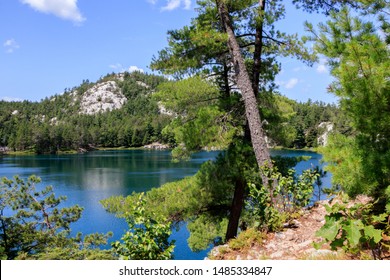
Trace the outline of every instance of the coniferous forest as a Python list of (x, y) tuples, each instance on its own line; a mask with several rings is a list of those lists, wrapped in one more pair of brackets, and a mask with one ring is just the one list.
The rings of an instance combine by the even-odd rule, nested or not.
[[(332, 250), (343, 250), (347, 259), (388, 259), (390, 246), (390, 114), (389, 1), (372, 1), (294, 0), (295, 8), (310, 13), (326, 14), (327, 20), (316, 27), (306, 22), (307, 34), (303, 37), (281, 31), (276, 23), (285, 16), (283, 1), (254, 1), (198, 0), (197, 15), (188, 26), (167, 32), (168, 45), (152, 58), (150, 67), (156, 74), (136, 72), (106, 75), (96, 82), (85, 80), (80, 85), (38, 102), (0, 102), (0, 145), (2, 153), (29, 152), (40, 154), (76, 151), (81, 152), (102, 148), (138, 148), (155, 142), (170, 145), (173, 160), (187, 160), (193, 153), (206, 149), (224, 150), (214, 161), (205, 162), (194, 176), (160, 186), (145, 193), (111, 197), (100, 201), (105, 210), (127, 221), (129, 228), (122, 238), (110, 244), (109, 249), (101, 249), (110, 234), (70, 235), (70, 225), (79, 219), (82, 211), (80, 206), (60, 208), (63, 197), (56, 197), (52, 187), (37, 192), (35, 185), (40, 179), (34, 176), (26, 180), (18, 178), (1, 180), (0, 217), (0, 256), (7, 259), (172, 259), (175, 242), (168, 239), (172, 230), (180, 222), (187, 222), (190, 235), (188, 243), (192, 250), (199, 251), (215, 245), (227, 244), (238, 250), (255, 242), (260, 243), (268, 233), (281, 232), (307, 208), (313, 195), (313, 185), (319, 183), (324, 171), (314, 167), (296, 175), (293, 167), (304, 158), (271, 157), (270, 147), (296, 148), (315, 148), (327, 163), (326, 171), (332, 173), (332, 188), (326, 190), (335, 203), (326, 205), (325, 223), (317, 234), (323, 241), (313, 246), (318, 249), (325, 244)], [(312, 100), (297, 102), (279, 94), (275, 79), (282, 66), (277, 59), (281, 57), (293, 57), (310, 66), (320, 57), (325, 57), (334, 80), (328, 87), (329, 93), (338, 97), (338, 104), (328, 104)], [(354, 202), (355, 197), (366, 196), (366, 202)]]
[[(0, 147), (7, 147), (9, 151), (37, 153), (55, 153), (68, 152), (101, 148), (138, 148), (154, 142), (159, 142), (174, 147), (180, 144), (175, 140), (174, 135), (165, 129), (175, 116), (163, 110), (155, 94), (159, 87), (163, 88), (165, 83), (170, 83), (162, 76), (134, 72), (121, 74), (109, 74), (94, 83), (84, 80), (81, 85), (65, 90), (63, 94), (58, 94), (37, 102), (24, 101), (20, 102), (12, 102), (0, 101), (1, 122), (0, 131)], [(289, 148), (311, 148), (323, 144), (317, 140), (326, 130), (320, 123), (329, 123), (333, 125), (335, 130), (348, 134), (350, 129), (348, 125), (343, 122), (342, 114), (337, 105), (316, 101), (298, 102), (276, 93), (268, 96), (267, 105), (265, 112), (267, 134), (270, 138), (269, 146), (279, 146)], [(84, 92), (109, 81), (114, 81), (118, 84), (118, 88), (127, 100), (123, 107), (113, 110), (99, 111), (87, 114), (83, 111), (81, 104)], [(101, 99), (95, 102), (100, 105), (114, 101)]]

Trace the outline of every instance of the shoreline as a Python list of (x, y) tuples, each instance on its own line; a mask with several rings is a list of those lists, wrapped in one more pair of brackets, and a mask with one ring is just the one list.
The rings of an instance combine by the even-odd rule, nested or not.
[[(48, 155), (69, 155), (82, 154), (91, 152), (96, 151), (119, 151), (142, 150), (147, 150), (164, 151), (168, 151), (173, 149), (169, 147), (167, 148), (150, 148), (143, 146), (138, 147), (94, 147), (93, 149), (87, 150), (88, 149), (72, 150), (58, 151), (55, 153), (47, 153), (39, 154), (31, 150), (27, 150), (15, 151), (9, 150), (6, 152), (0, 154), (0, 156), (25, 156)], [(302, 151), (309, 152), (320, 153), (318, 148), (305, 148), (299, 149), (293, 148), (289, 148), (278, 146), (274, 147), (268, 149), (272, 150), (281, 151), (281, 150), (292, 151)], [(208, 151), (207, 149), (203, 151)]]

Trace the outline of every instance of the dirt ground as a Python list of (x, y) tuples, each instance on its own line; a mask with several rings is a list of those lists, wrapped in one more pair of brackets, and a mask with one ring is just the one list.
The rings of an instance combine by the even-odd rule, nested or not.
[(254, 244), (251, 248), (240, 251), (234, 250), (229, 250), (228, 245), (223, 245), (215, 248), (210, 255), (210, 258), (216, 259), (245, 260), (264, 259), (283, 260), (306, 259), (339, 259), (348, 258), (344, 255), (340, 256), (341, 253), (331, 251), (328, 245), (323, 245), (321, 249), (317, 250), (313, 247), (313, 242), (320, 242), (321, 238), (314, 235), (324, 224), (326, 212), (324, 205), (328, 201), (322, 201), (316, 203), (313, 207), (306, 209), (302, 215), (297, 219), (292, 221), (283, 231), (274, 233), (269, 233), (261, 244)]

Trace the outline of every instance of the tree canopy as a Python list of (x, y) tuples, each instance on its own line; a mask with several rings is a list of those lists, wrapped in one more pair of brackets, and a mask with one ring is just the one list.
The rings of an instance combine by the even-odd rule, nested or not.
[(40, 178), (32, 176), (25, 181), (16, 175), (13, 180), (5, 178), (0, 179), (0, 259), (7, 259), (115, 259), (116, 257), (111, 250), (101, 250), (100, 245), (107, 244), (107, 238), (111, 236), (111, 233), (103, 234), (91, 234), (83, 237), (81, 233), (72, 236), (70, 226), (80, 218), (83, 209), (77, 205), (70, 207), (60, 207), (60, 203), (66, 199), (66, 197), (56, 197), (52, 186), (48, 186), (42, 189), (38, 189), (36, 184), (40, 183)]

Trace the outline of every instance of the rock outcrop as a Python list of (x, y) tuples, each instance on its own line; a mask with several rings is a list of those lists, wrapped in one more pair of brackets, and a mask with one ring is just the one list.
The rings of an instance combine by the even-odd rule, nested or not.
[(169, 145), (163, 144), (156, 142), (153, 143), (148, 145), (145, 145), (144, 147), (145, 149), (162, 150), (168, 149), (170, 148)]
[[(302, 211), (300, 217), (284, 225), (284, 230), (277, 232), (268, 232), (261, 242), (251, 242), (249, 248), (233, 249), (227, 244), (215, 247), (211, 251), (207, 259), (228, 260), (257, 260), (261, 259), (282, 260), (311, 259), (319, 260), (326, 259), (350, 259), (354, 256), (345, 254), (340, 250), (336, 251), (330, 250), (330, 244), (322, 242), (324, 238), (317, 236), (316, 232), (325, 224), (325, 217), (328, 213), (326, 208), (337, 203), (342, 203), (338, 197), (328, 200), (318, 201), (312, 206)], [(366, 204), (373, 201), (371, 198), (365, 195), (358, 195), (355, 199), (350, 201), (346, 207), (350, 207), (358, 203)], [(317, 249), (313, 247), (314, 243), (323, 244)], [(372, 251), (366, 251), (368, 257)]]
[(323, 122), (319, 124), (318, 127), (323, 133), (317, 138), (317, 142), (319, 146), (326, 146), (328, 142), (328, 139), (329, 135), (333, 130), (334, 126), (332, 123), (328, 122)]
[(328, 202), (322, 201), (317, 203), (312, 208), (305, 210), (300, 218), (287, 225), (284, 231), (273, 233), (268, 233), (266, 237), (261, 244), (254, 243), (251, 248), (245, 251), (237, 251), (230, 249), (227, 244), (215, 248), (209, 253), (209, 258), (213, 259), (232, 260), (243, 260), (266, 259), (280, 260), (309, 259), (320, 257), (320, 255), (327, 255), (328, 257), (336, 253), (329, 250), (329, 246), (325, 245), (319, 250), (314, 249), (313, 242), (320, 242), (322, 239), (316, 236), (316, 232), (322, 227), (325, 221), (326, 210), (324, 206)]
[(107, 82), (99, 83), (86, 91), (81, 98), (80, 109), (81, 114), (91, 115), (108, 111), (111, 111), (115, 109), (120, 109), (127, 102), (127, 98), (123, 95), (120, 89), (115, 81), (109, 81)]

